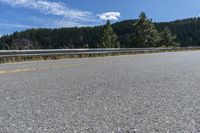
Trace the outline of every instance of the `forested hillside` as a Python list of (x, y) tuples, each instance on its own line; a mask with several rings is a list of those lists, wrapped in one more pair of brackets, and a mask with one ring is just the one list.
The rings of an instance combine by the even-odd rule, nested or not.
[[(47, 49), (70, 48), (98, 48), (100, 45), (101, 34), (104, 26), (97, 26), (95, 27), (72, 28), (50, 29), (31, 29), (24, 31), (20, 32), (16, 32), (11, 35), (5, 35), (0, 38), (0, 49)], [(171, 32), (176, 36), (176, 41), (182, 46), (200, 46), (200, 18), (191, 18), (189, 19), (179, 20), (171, 22), (155, 23), (154, 24), (158, 32), (162, 32), (167, 26)], [(151, 47), (155, 45), (140, 45), (140, 43), (136, 43), (138, 40), (137, 33), (138, 28), (133, 25), (138, 21), (136, 20), (125, 20), (127, 21), (118, 22), (112, 25), (113, 30), (118, 37), (120, 43), (120, 47), (124, 48), (125, 47), (129, 48), (130, 47)], [(162, 46), (162, 44), (154, 46), (157, 47)]]
[(163, 28), (168, 27), (172, 32), (176, 34), (177, 38), (177, 40), (181, 45), (182, 46), (200, 46), (200, 17), (198, 18), (192, 18), (181, 20), (179, 20), (171, 22), (161, 23), (157, 23), (156, 26), (159, 31), (163, 30)]

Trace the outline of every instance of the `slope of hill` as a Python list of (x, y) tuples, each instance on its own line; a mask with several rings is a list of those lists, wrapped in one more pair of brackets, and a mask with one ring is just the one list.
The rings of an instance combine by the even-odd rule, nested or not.
[[(97, 26), (95, 27), (70, 28), (52, 29), (31, 29), (24, 31), (20, 32), (16, 32), (10, 35), (2, 36), (0, 39), (0, 49), (51, 49), (56, 48), (54, 49), (61, 48), (98, 48), (99, 37), (103, 26)], [(200, 46), (200, 18), (191, 18), (169, 22), (155, 23), (156, 28), (160, 31), (167, 27), (171, 30), (174, 35), (175, 33), (177, 37), (177, 41), (183, 46)], [(112, 25), (114, 30), (119, 37), (119, 40), (121, 44), (121, 47), (135, 47), (133, 44), (131, 39), (134, 32), (133, 24), (137, 21), (135, 20), (125, 20), (127, 21), (118, 22)]]

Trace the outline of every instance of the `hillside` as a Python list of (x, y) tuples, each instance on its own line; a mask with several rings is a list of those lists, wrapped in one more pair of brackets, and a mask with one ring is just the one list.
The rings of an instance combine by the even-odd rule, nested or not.
[[(10, 35), (2, 36), (0, 39), (0, 49), (47, 49), (70, 48), (98, 48), (99, 37), (103, 26), (97, 26), (95, 27), (70, 28), (52, 29), (31, 29), (24, 31), (20, 32), (16, 32)], [(179, 20), (171, 22), (154, 23), (158, 31), (160, 31), (167, 27), (171, 30), (173, 34), (176, 34), (177, 38), (177, 42), (180, 43), (180, 46), (200, 46), (200, 18), (191, 18), (189, 19)], [(132, 44), (131, 38), (134, 31), (133, 25), (137, 20), (125, 20), (127, 21), (118, 22), (112, 25), (114, 32), (118, 35), (120, 43), (122, 48), (125, 47), (129, 48), (130, 47), (137, 47)]]

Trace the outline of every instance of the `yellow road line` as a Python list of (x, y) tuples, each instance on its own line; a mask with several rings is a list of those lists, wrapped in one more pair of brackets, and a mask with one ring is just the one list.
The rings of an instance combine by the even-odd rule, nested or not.
[(7, 74), (11, 74), (23, 72), (29, 72), (34, 71), (47, 70), (57, 68), (55, 69), (64, 68), (75, 68), (83, 66), (92, 65), (107, 64), (115, 63), (120, 62), (125, 62), (129, 60), (126, 59), (119, 59), (121, 60), (111, 61), (102, 61), (94, 62), (79, 64), (74, 64), (58, 65), (53, 66), (39, 67), (29, 68), (25, 68), (10, 70), (0, 70), (0, 75)]
[(6, 74), (7, 71), (0, 71), (0, 74)]

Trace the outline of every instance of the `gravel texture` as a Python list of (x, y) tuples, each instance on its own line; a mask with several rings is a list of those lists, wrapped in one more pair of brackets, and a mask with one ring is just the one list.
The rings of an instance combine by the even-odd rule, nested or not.
[[(193, 133), (200, 132), (200, 52), (180, 52), (121, 56), (97, 58), (52, 61), (10, 64), (4, 64), (0, 65), (0, 71), (8, 70), (8, 74), (0, 74), (0, 132), (3, 133), (92, 133), (154, 133)], [(21, 71), (28, 68), (38, 68), (30, 71)], [(11, 70), (20, 70), (12, 73), (9, 73)], [(47, 69), (38, 69), (44, 67)]]

